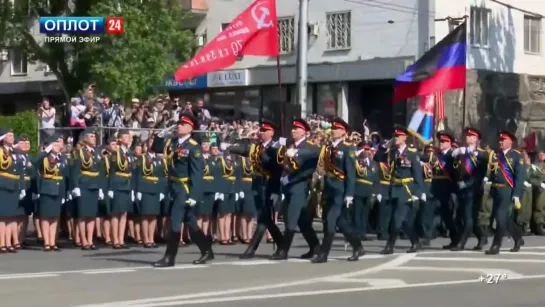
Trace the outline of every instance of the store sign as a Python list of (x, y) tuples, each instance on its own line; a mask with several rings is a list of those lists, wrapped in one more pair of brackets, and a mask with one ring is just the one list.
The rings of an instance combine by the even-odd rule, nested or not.
[(207, 74), (208, 79), (207, 82), (209, 87), (221, 87), (240, 86), (244, 86), (248, 85), (248, 75), (247, 70), (228, 70), (224, 71), (219, 71)]
[(169, 90), (173, 90), (196, 89), (202, 89), (207, 88), (208, 84), (208, 79), (206, 75), (201, 76), (197, 77), (181, 82), (176, 82), (173, 76), (169, 77), (165, 82), (165, 87)]

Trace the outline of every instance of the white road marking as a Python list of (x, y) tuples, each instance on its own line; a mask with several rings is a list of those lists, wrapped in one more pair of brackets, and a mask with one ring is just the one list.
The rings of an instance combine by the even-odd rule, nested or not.
[(137, 270), (131, 269), (110, 269), (112, 270), (107, 270), (83, 272), (82, 274), (91, 275), (105, 274), (124, 273), (130, 272), (134, 272)]
[[(352, 293), (359, 292), (398, 289), (416, 288), (433, 287), (451, 285), (458, 285), (465, 284), (480, 283), (479, 279), (470, 279), (466, 280), (448, 281), (439, 282), (417, 283), (413, 284), (395, 285), (372, 287), (363, 287), (339, 289), (334, 289), (294, 292), (286, 292), (274, 294), (265, 294), (242, 296), (223, 297), (215, 298), (209, 298), (190, 300), (181, 300), (158, 303), (142, 304), (121, 304), (115, 306), (119, 307), (161, 307), (172, 306), (191, 305), (204, 304), (221, 303), (239, 301), (258, 300), (280, 298), (296, 297), (311, 296), (333, 294)], [(524, 280), (529, 279), (544, 279), (545, 275), (533, 275), (519, 278), (512, 278), (504, 281)]]
[(509, 258), (508, 259), (497, 257), (492, 257), (488, 258), (480, 257), (425, 257), (427, 256), (422, 257), (418, 256), (413, 260), (420, 261), (452, 261), (457, 262), (455, 261), (464, 262), (485, 262), (508, 263), (545, 263), (545, 259), (533, 259), (515, 258), (517, 259)]
[(151, 268), (154, 270), (179, 270), (192, 269), (196, 269), (207, 268), (210, 266), (208, 265), (196, 265), (188, 264), (186, 265), (177, 265), (173, 267), (155, 268)]
[(231, 263), (231, 265), (242, 266), (263, 265), (270, 264), (276, 264), (281, 263), (277, 261), (265, 260), (252, 260), (250, 261), (240, 261)]
[(342, 283), (366, 283), (370, 286), (373, 287), (396, 286), (403, 285), (407, 284), (402, 280), (400, 279), (378, 278), (330, 278), (326, 280), (327, 282)]
[(520, 278), (524, 276), (520, 274), (510, 270), (498, 268), (472, 268), (450, 267), (437, 267), (415, 266), (401, 266), (389, 269), (389, 270), (408, 271), (419, 271), (442, 272), (463, 272), (485, 274), (506, 274), (510, 278)]
[(58, 277), (61, 275), (57, 274), (50, 274), (42, 273), (44, 274), (35, 273), (33, 274), (12, 274), (0, 275), (0, 280), (5, 280), (22, 279), (37, 278), (54, 277)]
[(416, 254), (404, 254), (384, 263), (372, 267), (357, 271), (335, 275), (325, 276), (295, 281), (290, 282), (251, 287), (247, 287), (228, 290), (204, 292), (192, 294), (143, 299), (124, 301), (112, 302), (101, 304), (84, 305), (79, 307), (113, 307), (130, 306), (133, 304), (151, 304), (148, 306), (159, 306), (159, 302), (178, 300), (185, 300), (203, 298), (207, 298), (215, 296), (225, 296), (256, 291), (261, 291), (314, 284), (322, 282), (329, 278), (344, 278), (357, 277), (373, 273), (377, 273), (383, 270), (402, 265), (415, 258)]

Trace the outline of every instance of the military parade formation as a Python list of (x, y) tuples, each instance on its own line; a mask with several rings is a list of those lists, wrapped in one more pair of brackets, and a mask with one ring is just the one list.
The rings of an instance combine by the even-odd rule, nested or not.
[[(194, 137), (193, 130), (198, 120), (191, 114), (182, 114), (175, 128), (162, 131), (151, 139), (147, 152), (137, 153), (131, 150), (131, 131), (121, 130), (102, 148), (98, 148), (96, 131), (89, 127), (81, 133), (78, 144), (72, 152), (64, 153), (64, 139), (56, 135), (46, 140), (43, 150), (34, 157), (29, 156), (30, 144), (28, 138), (17, 138), (10, 129), (1, 130), (0, 137), (0, 253), (15, 253), (25, 247), (29, 221), (33, 221), (38, 241), (43, 251), (61, 251), (56, 239), (62, 234), (83, 250), (98, 250), (97, 240), (114, 249), (128, 249), (127, 237), (143, 248), (156, 248), (162, 243), (166, 244), (165, 257), (152, 264), (156, 267), (174, 266), (178, 248), (192, 242), (202, 253), (193, 264), (203, 264), (214, 259), (213, 244), (230, 245), (241, 243), (248, 246), (239, 258), (252, 259), (264, 238), (276, 247), (271, 260), (286, 260), (298, 229), (310, 249), (300, 257), (315, 263), (326, 263), (337, 231), (353, 249), (348, 261), (357, 261), (364, 253), (364, 242), (370, 240), (368, 233), (375, 232), (379, 240), (386, 241), (382, 254), (393, 254), (398, 238), (407, 238), (411, 244), (408, 254), (426, 248), (437, 236), (448, 236), (451, 242), (442, 248), (454, 251), (464, 250), (471, 237), (476, 238), (476, 252), (487, 248), (489, 234), (493, 233), (493, 239), (485, 254), (497, 255), (507, 236), (513, 238), (512, 252), (518, 252), (524, 243), (523, 236), (533, 233), (542, 236), (545, 219), (545, 153), (529, 153), (515, 147), (518, 142), (514, 134), (507, 131), (499, 133), (497, 150), (480, 147), (481, 132), (471, 126), (463, 130), (463, 139), (457, 142), (451, 132), (438, 131), (436, 146), (410, 144), (411, 135), (405, 127), (395, 126), (391, 139), (382, 141), (378, 133), (366, 141), (352, 136), (350, 126), (340, 118), (333, 118), (327, 141), (310, 134), (310, 125), (303, 119), (292, 120), (290, 138), (276, 138), (280, 128), (272, 121), (262, 120), (258, 142), (243, 138), (234, 142), (211, 142), (205, 137)], [(317, 211), (323, 222), (323, 237), (321, 242), (312, 224)], [(283, 231), (278, 227), (277, 219), (280, 214), (284, 223)]]

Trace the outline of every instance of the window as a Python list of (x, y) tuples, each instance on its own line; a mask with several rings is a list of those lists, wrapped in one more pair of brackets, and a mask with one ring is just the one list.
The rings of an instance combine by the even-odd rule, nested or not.
[(351, 47), (351, 12), (340, 12), (336, 13), (326, 13), (327, 39), (327, 49), (332, 50), (347, 49)]
[(435, 47), (436, 41), (436, 37), (434, 36), (430, 36), (429, 40), (429, 44), (430, 50), (434, 45)]
[(279, 32), (278, 36), (279, 40), (279, 50), (281, 54), (288, 54), (294, 51), (295, 33), (295, 23), (293, 17), (288, 17), (286, 18), (278, 18), (278, 32)]
[(540, 53), (540, 47), (541, 41), (540, 43), (541, 29), (541, 18), (530, 16), (524, 16), (524, 48), (525, 52), (532, 53)]
[(489, 20), (490, 10), (485, 8), (479, 7), (471, 7), (470, 17), (471, 19), (471, 44), (476, 46), (487, 47), (489, 44)]
[(11, 75), (26, 75), (27, 73), (27, 60), (26, 56), (22, 50), (18, 48), (15, 48), (11, 50)]

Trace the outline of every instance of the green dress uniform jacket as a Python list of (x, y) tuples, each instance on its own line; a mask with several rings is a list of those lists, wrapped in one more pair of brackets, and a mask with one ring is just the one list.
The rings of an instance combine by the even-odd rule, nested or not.
[(378, 237), (383, 239), (388, 237), (390, 230), (390, 226), (392, 218), (393, 210), (390, 200), (390, 194), (391, 166), (391, 162), (385, 148), (380, 147), (373, 159), (378, 163), (379, 170), (378, 173), (378, 183), (376, 186), (375, 191), (377, 198), (379, 208), (378, 212), (377, 233)]
[(210, 216), (214, 211), (214, 206), (216, 202), (216, 196), (218, 192), (217, 188), (218, 186), (217, 178), (221, 177), (221, 167), (217, 157), (211, 156), (207, 154), (203, 157), (204, 163), (204, 167), (202, 187), (202, 197), (197, 206), (195, 211), (197, 215), (202, 216)]
[(142, 197), (137, 200), (140, 214), (146, 216), (155, 216), (159, 215), (161, 207), (161, 200), (166, 196), (164, 195), (166, 182), (165, 177), (165, 171), (162, 159), (159, 158), (154, 154), (147, 153), (135, 161), (135, 177), (134, 179), (136, 192)]
[(73, 166), (71, 176), (72, 188), (73, 194), (77, 194), (74, 191), (79, 189), (79, 195), (72, 195), (76, 198), (77, 208), (77, 214), (78, 218), (95, 218), (98, 214), (98, 204), (99, 196), (105, 197), (104, 193), (101, 189), (104, 185), (104, 180), (106, 180), (105, 174), (102, 172), (104, 163), (100, 152), (91, 147), (85, 146), (77, 151), (74, 157)]
[(0, 206), (0, 217), (13, 217), (19, 215), (19, 202), (23, 191), (25, 191), (24, 170), (22, 166), (18, 161), (17, 156), (11, 148), (1, 147), (0, 150), (0, 199), (2, 199), (2, 206)]
[(39, 196), (38, 202), (39, 202), (38, 208), (39, 216), (42, 218), (56, 218), (60, 216), (63, 204), (65, 203), (68, 190), (68, 179), (70, 170), (67, 159), (66, 159), (61, 155), (56, 155), (51, 153), (40, 159), (37, 166), (37, 170), (38, 174), (37, 179), (37, 185)]
[(351, 220), (361, 238), (365, 237), (369, 228), (368, 221), (369, 223), (369, 213), (372, 211), (374, 195), (379, 181), (379, 174), (380, 170), (377, 162), (364, 157), (361, 157), (356, 160), (356, 182), (354, 204), (350, 209), (350, 214)]
[(111, 214), (130, 213), (135, 213), (133, 201), (135, 200), (135, 180), (133, 179), (134, 171), (134, 165), (135, 157), (129, 150), (125, 150), (120, 147), (111, 155), (110, 170), (108, 178), (108, 193), (113, 192), (113, 199), (110, 200), (111, 204)]
[(544, 190), (542, 186), (545, 181), (545, 162), (538, 162), (540, 163), (533, 164), (528, 171), (528, 180), (532, 186), (533, 205), (532, 210), (531, 219), (534, 225), (534, 227), (538, 232), (542, 232), (543, 227), (545, 224), (545, 195)]
[(26, 153), (19, 153), (17, 154), (20, 165), (23, 169), (24, 181), (24, 187), (26, 194), (24, 198), (20, 201), (19, 206), (19, 211), (20, 215), (31, 215), (35, 210), (35, 201), (32, 196), (37, 194), (36, 179), (35, 158), (31, 156)]
[(236, 178), (234, 174), (234, 167), (233, 162), (229, 156), (221, 156), (219, 160), (221, 167), (221, 176), (218, 180), (218, 192), (223, 193), (223, 200), (220, 200), (218, 204), (218, 214), (227, 214), (235, 212), (235, 186)]
[(255, 216), (257, 212), (255, 201), (255, 192), (252, 188), (253, 174), (253, 168), (250, 159), (246, 157), (238, 157), (240, 173), (238, 189), (239, 191), (239, 197), (240, 209), (241, 213), (246, 214), (251, 216)]

